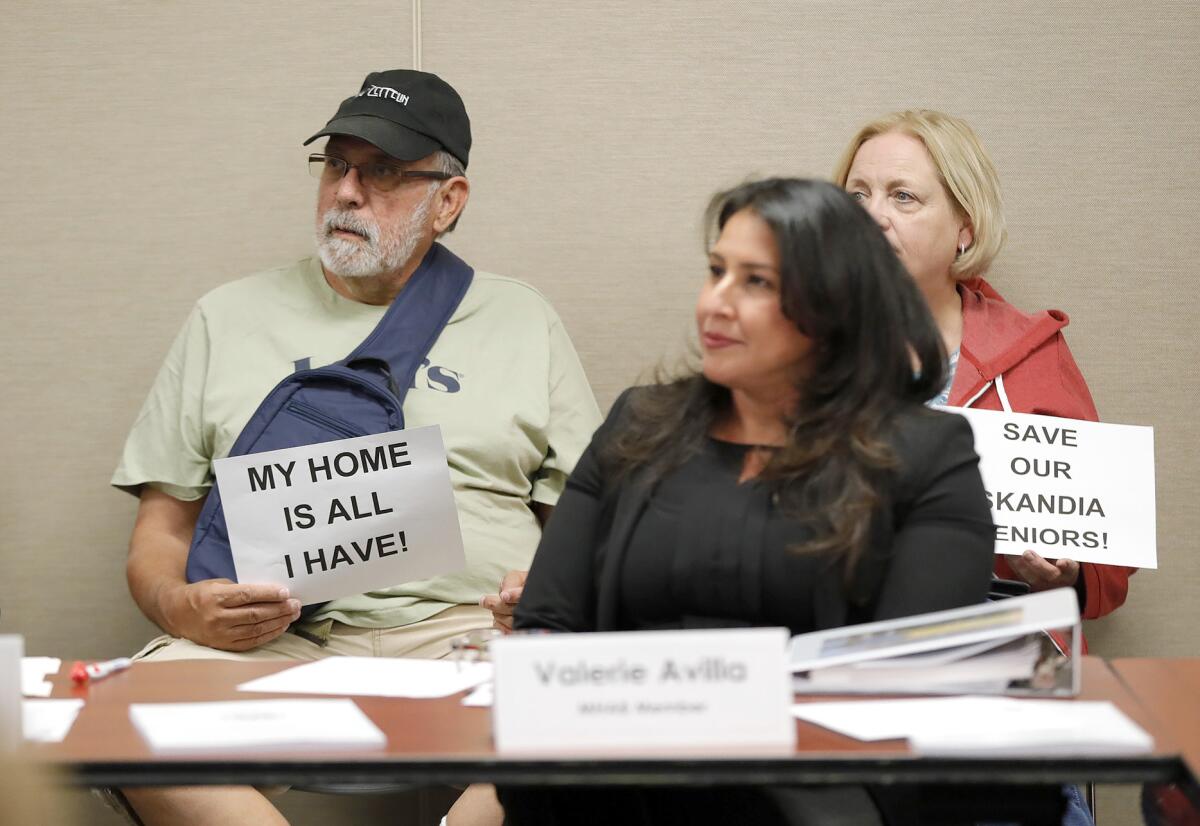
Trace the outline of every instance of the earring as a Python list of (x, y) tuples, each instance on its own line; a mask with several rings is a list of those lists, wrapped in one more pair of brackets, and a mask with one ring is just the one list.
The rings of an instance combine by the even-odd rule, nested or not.
[(965, 254), (966, 247), (965, 243), (960, 243), (958, 250), (959, 256)]

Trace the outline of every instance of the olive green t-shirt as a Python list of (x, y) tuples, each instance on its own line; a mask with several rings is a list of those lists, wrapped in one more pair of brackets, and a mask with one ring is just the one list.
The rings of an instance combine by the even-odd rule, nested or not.
[[(419, 621), (455, 604), (474, 604), (483, 593), (494, 593), (505, 571), (528, 569), (541, 532), (529, 502), (555, 503), (567, 477), (600, 422), (599, 411), (576, 353), (556, 313), (540, 293), (519, 281), (477, 271), (470, 287), (418, 372), (403, 405), (407, 428), (440, 424), (466, 553), (467, 568), (460, 573), (392, 586), (328, 603), (313, 619), (333, 618), (360, 627), (394, 627)], [(129, 435), (111, 483), (134, 493), (145, 483), (188, 502), (205, 496), (213, 483), (212, 460), (226, 456), (247, 421), (269, 391), (290, 372), (336, 362), (350, 353), (374, 328), (387, 309), (343, 298), (328, 286), (318, 259), (308, 258), (290, 266), (260, 273), (219, 287), (200, 299), (174, 342)]]

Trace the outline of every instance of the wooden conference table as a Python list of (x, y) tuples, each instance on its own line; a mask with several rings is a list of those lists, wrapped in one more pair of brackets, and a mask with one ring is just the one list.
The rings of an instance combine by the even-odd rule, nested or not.
[[(1155, 719), (1157, 728), (1168, 730), (1177, 742), (1182, 759), (1193, 780), (1189, 790), (1193, 796), (1197, 795), (1196, 783), (1200, 783), (1200, 658), (1177, 659), (1123, 658), (1113, 660), (1110, 665), (1121, 681), (1142, 703)], [(1193, 803), (1200, 809), (1200, 797)]]
[[(701, 755), (528, 757), (496, 754), (491, 742), (489, 709), (462, 707), (461, 695), (433, 700), (355, 697), (357, 704), (388, 736), (386, 749), (370, 751), (231, 752), (204, 756), (164, 756), (151, 752), (130, 723), (127, 708), (132, 702), (207, 701), (284, 696), (237, 693), (236, 684), (288, 667), (290, 663), (244, 663), (213, 661), (142, 663), (85, 688), (73, 688), (62, 673), (55, 678), (53, 697), (82, 697), (87, 701), (63, 743), (27, 745), (24, 753), (35, 761), (64, 769), (75, 782), (88, 785), (257, 784), (315, 785), (360, 783), (463, 784), (475, 781), (548, 785), (655, 784), (814, 784), (879, 782), (1017, 783), (1150, 782), (1185, 781), (1189, 776), (1181, 755), (1196, 759), (1200, 718), (1194, 689), (1190, 696), (1195, 727), (1182, 730), (1166, 705), (1189, 701), (1183, 693), (1162, 690), (1174, 679), (1154, 670), (1154, 661), (1117, 661), (1118, 674), (1099, 658), (1086, 657), (1080, 700), (1110, 700), (1155, 737), (1156, 747), (1152, 753), (1125, 756), (1055, 757), (1029, 755), (971, 758), (924, 757), (911, 753), (905, 741), (863, 743), (798, 720), (798, 745), (793, 754), (774, 756)], [(1200, 681), (1200, 659), (1186, 672)]]

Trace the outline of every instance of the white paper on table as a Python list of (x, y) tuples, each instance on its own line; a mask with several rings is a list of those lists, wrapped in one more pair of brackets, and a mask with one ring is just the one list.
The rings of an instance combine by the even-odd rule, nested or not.
[(284, 700), (246, 700), (223, 702), (131, 704), (129, 710), (131, 720), (148, 744), (156, 751), (196, 751), (253, 748), (265, 749), (303, 747), (328, 748), (380, 748), (386, 744), (386, 735), (349, 699)]
[(317, 662), (300, 665), (239, 685), (238, 690), (254, 692), (380, 696), (414, 698), (434, 698), (448, 696), (474, 687), (492, 678), (491, 663), (463, 663), (441, 660), (358, 657), (331, 657)]
[(22, 701), (23, 736), (26, 741), (35, 742), (61, 742), (68, 733), (84, 703), (83, 699), (34, 699)]
[[(1083, 754), (1140, 753), (1152, 751), (1154, 739), (1110, 702), (1083, 702), (1061, 703), (1045, 700), (1010, 700), (1007, 705), (994, 712), (986, 723), (979, 721), (968, 729), (955, 731), (945, 727), (915, 731), (908, 736), (914, 751), (927, 754), (994, 754), (1035, 752), (1038, 756)], [(1037, 703), (1033, 709), (1026, 707)]]
[(494, 702), (494, 683), (489, 681), (482, 684), (477, 687), (462, 700), (462, 705), (469, 707), (492, 707)]
[(21, 673), (22, 695), (33, 697), (48, 697), (52, 690), (52, 685), (44, 679), (48, 676), (56, 674), (61, 666), (61, 659), (52, 657), (23, 657), (21, 661)]
[(942, 725), (957, 725), (960, 719), (970, 720), (974, 714), (981, 713), (974, 697), (940, 697), (934, 698), (880, 700), (862, 700), (804, 703), (793, 705), (793, 716), (859, 740), (869, 741), (906, 738), (913, 730)]
[(797, 704), (792, 708), (795, 717), (861, 740), (908, 739), (915, 751), (926, 753), (988, 753), (1037, 750), (1039, 754), (1139, 752), (1152, 750), (1154, 740), (1110, 702), (1074, 702), (996, 697), (952, 697)]

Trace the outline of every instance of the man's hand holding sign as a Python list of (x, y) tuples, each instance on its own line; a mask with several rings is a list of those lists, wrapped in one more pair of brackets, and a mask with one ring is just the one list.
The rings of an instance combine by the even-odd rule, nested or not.
[(251, 650), (282, 634), (300, 614), (301, 604), (290, 596), (289, 590), (275, 585), (234, 583), (228, 580), (207, 580), (174, 588), (163, 605), (170, 617), (174, 618), (173, 631), (180, 636), (216, 648), (233, 651)]
[(138, 605), (161, 627), (172, 635), (214, 648), (231, 651), (251, 650), (281, 635), (300, 614), (301, 604), (279, 585), (236, 584), (226, 579), (212, 579), (189, 584), (182, 576), (194, 525), (204, 500), (184, 501), (152, 488), (143, 491), (131, 545), (131, 564), (127, 568), (133, 593), (143, 595)]
[[(270, 586), (246, 586), (248, 596), (272, 595), (287, 602), (289, 594), (304, 605), (461, 570), (466, 563), (440, 431), (435, 425), (216, 460), (214, 467), (222, 492), (231, 545), (239, 581), (274, 583)], [(237, 593), (214, 594), (211, 598), (237, 604)]]

